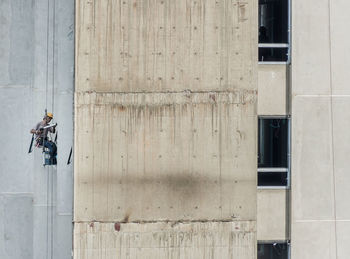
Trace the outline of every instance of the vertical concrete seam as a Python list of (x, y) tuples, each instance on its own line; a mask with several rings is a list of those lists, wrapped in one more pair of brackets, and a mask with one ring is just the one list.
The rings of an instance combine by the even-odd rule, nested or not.
[[(48, 103), (48, 84), (49, 64), (49, 40), (50, 10), (50, 0), (47, 0), (47, 13), (46, 34), (46, 76), (45, 97), (45, 115), (46, 115)], [(46, 255), (48, 259), (49, 249), (49, 199), (49, 174), (48, 170), (45, 170), (47, 175), (47, 179), (46, 184), (47, 184), (46, 189), (47, 189), (46, 196)]]
[(54, 104), (55, 86), (55, 28), (56, 30), (55, 25), (56, 19), (55, 15), (56, 9), (56, 2), (57, 1), (53, 0), (53, 8), (52, 27), (52, 35), (53, 33), (52, 40), (52, 94), (52, 107), (51, 112), (54, 113)]
[(333, 209), (334, 224), (335, 242), (335, 258), (337, 259), (338, 257), (338, 251), (337, 230), (337, 216), (336, 195), (336, 187), (335, 168), (335, 164), (334, 143), (334, 126), (333, 105), (333, 79), (332, 74), (333, 76), (332, 63), (332, 50), (331, 29), (331, 0), (328, 0), (328, 19), (329, 41), (329, 65), (330, 87), (330, 101), (331, 123), (331, 134), (332, 156), (332, 164), (333, 196), (333, 204), (334, 202)]
[(49, 173), (47, 169), (46, 172), (47, 176), (46, 187), (47, 190), (46, 195), (46, 256), (48, 256), (49, 251), (48, 246), (49, 248)]
[(48, 0), (47, 3), (47, 22), (46, 27), (47, 25), (46, 36), (46, 82), (45, 93), (46, 91), (45, 100), (45, 107), (47, 110), (48, 100), (47, 98), (48, 94), (48, 79), (49, 69), (48, 71), (49, 63), (49, 32), (50, 14), (50, 0)]

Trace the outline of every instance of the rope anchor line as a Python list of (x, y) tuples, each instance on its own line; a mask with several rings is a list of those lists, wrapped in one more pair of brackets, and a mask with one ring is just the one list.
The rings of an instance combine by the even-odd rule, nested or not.
[[(50, 28), (50, 11), (52, 11), (52, 65), (51, 69), (52, 73), (52, 79), (51, 102), (51, 112), (54, 113), (55, 89), (55, 24), (56, 20), (55, 16), (56, 10), (56, 0), (47, 0), (47, 24), (46, 47), (46, 77), (45, 100), (45, 116), (47, 116), (48, 99), (49, 79), (49, 50)], [(54, 173), (53, 175), (55, 167), (50, 170), (51, 165), (46, 168), (47, 182), (47, 209), (46, 213), (47, 217), (46, 222), (46, 252), (47, 258), (53, 259), (54, 251)], [(45, 145), (43, 145), (44, 157), (45, 160)], [(50, 2), (52, 2), (52, 7), (50, 6)], [(50, 250), (48, 249), (50, 245)], [(57, 138), (57, 132), (56, 135)]]

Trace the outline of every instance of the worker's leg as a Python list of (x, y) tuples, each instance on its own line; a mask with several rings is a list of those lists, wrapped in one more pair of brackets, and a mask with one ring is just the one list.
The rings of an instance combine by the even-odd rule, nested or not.
[(57, 147), (56, 144), (50, 141), (45, 141), (45, 148), (46, 146), (49, 150), (51, 160), (52, 164), (56, 164)]
[(57, 151), (57, 147), (56, 144), (51, 141), (45, 141), (45, 148), (46, 146), (49, 150), (51, 155), (56, 155)]

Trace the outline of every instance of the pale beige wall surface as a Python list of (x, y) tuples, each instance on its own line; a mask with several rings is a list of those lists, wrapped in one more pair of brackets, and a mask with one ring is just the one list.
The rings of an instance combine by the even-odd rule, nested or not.
[(75, 200), (75, 221), (88, 221), (94, 219), (103, 221), (146, 220), (218, 219), (256, 219), (256, 144), (256, 140), (255, 92), (238, 92), (234, 94), (227, 93), (167, 94), (76, 94), (76, 109), (78, 130), (82, 133), (76, 135), (76, 148), (79, 152), (76, 157)]
[(286, 223), (286, 213), (288, 212), (287, 203), (287, 189), (262, 189), (257, 191), (257, 239), (264, 241), (273, 241), (284, 240), (288, 239), (288, 231)]
[[(76, 5), (76, 73), (75, 113), (75, 185), (74, 201), (75, 239), (75, 258), (84, 258), (88, 252), (96, 253), (90, 258), (125, 258), (114, 253), (115, 249), (121, 253), (126, 245), (119, 243), (111, 245), (116, 235), (108, 229), (116, 222), (124, 222), (129, 234), (122, 234), (127, 237), (133, 249), (129, 254), (131, 258), (140, 258), (138, 249), (142, 250), (143, 258), (149, 258), (158, 253), (166, 253), (165, 257), (188, 258), (202, 258), (208, 250), (194, 239), (187, 253), (182, 254), (187, 248), (184, 243), (176, 247), (168, 246), (161, 251), (156, 247), (133, 243), (132, 238), (144, 228), (167, 235), (176, 228), (176, 222), (185, 220), (195, 227), (199, 220), (204, 222), (196, 231), (205, 236), (205, 228), (218, 227), (216, 235), (229, 247), (221, 247), (219, 242), (211, 245), (215, 247), (212, 258), (256, 258), (256, 139), (257, 117), (256, 111), (257, 93), (257, 1), (165, 0), (153, 1), (104, 1), (77, 0)], [(232, 235), (249, 221), (249, 234), (240, 235), (232, 244), (237, 247), (237, 253), (230, 248)], [(84, 241), (82, 246), (79, 240), (84, 239), (88, 240), (98, 238), (100, 243)], [(99, 224), (99, 228), (86, 228), (92, 222)], [(112, 246), (117, 246), (108, 254), (103, 254)], [(148, 233), (141, 238), (148, 242)], [(165, 221), (173, 222), (165, 225), (158, 224)]]
[(350, 27), (349, 11), (350, 5), (349, 1), (345, 0), (333, 1), (331, 3), (331, 8), (330, 12), (331, 20), (331, 41), (332, 63), (332, 68), (333, 94), (340, 95), (350, 95), (349, 79), (350, 57), (350, 51), (348, 51), (350, 42), (350, 38), (347, 32)]
[(227, 258), (255, 258), (256, 254), (256, 246), (252, 246), (251, 243), (255, 243), (255, 223), (247, 221), (245, 222), (233, 222), (179, 223), (175, 224), (171, 223), (139, 224), (131, 223), (127, 224), (109, 223), (102, 224), (98, 222), (90, 223), (78, 223), (75, 228), (74, 235), (74, 243), (76, 258), (86, 258), (101, 259), (114, 258), (118, 259), (131, 258), (153, 259), (158, 258), (180, 258), (191, 259), (196, 258), (201, 259), (206, 258), (210, 259)]
[(345, 259), (349, 257), (348, 234), (350, 230), (350, 210), (347, 202), (350, 192), (348, 187), (350, 166), (348, 141), (350, 137), (348, 127), (350, 116), (350, 100), (348, 82), (349, 66), (349, 56), (347, 48), (350, 44), (350, 38), (348, 32), (350, 21), (348, 14), (350, 7), (350, 2), (329, 0), (319, 1), (317, 5), (310, 2), (297, 0), (293, 2), (292, 87), (292, 233), (292, 259), (307, 258)]
[(175, 1), (168, 0), (102, 1), (78, 0), (76, 4), (77, 13), (76, 18), (76, 91), (122, 92), (145, 91), (179, 91), (189, 89), (193, 91), (213, 90), (256, 89), (257, 25), (257, 0), (243, 1), (187, 0)]
[(287, 73), (288, 65), (283, 64), (267, 65), (259, 64), (258, 67), (258, 109), (257, 111), (258, 115), (287, 115)]

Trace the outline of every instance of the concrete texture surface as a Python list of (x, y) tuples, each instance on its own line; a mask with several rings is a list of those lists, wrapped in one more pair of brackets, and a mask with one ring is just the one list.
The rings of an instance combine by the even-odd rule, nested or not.
[(77, 15), (76, 20), (76, 63), (76, 91), (125, 92), (146, 91), (150, 92), (190, 90), (194, 91), (217, 90), (230, 90), (240, 88), (252, 90), (256, 89), (256, 60), (257, 52), (255, 44), (257, 40), (257, 1), (209, 1), (205, 0), (177, 1), (166, 0), (162, 1), (139, 0), (133, 1), (100, 1), (78, 0), (76, 4)]
[[(326, 259), (336, 258), (335, 233), (334, 222), (330, 221), (308, 221), (306, 222), (299, 222), (293, 225), (292, 233), (291, 256), (292, 259), (307, 259), (311, 258)], [(341, 257), (346, 259), (347, 257)]]
[(131, 223), (127, 224), (90, 222), (91, 223), (79, 223), (75, 225), (74, 236), (75, 234), (74, 243), (75, 251), (74, 258), (82, 259), (89, 258), (99, 259), (120, 258), (184, 258), (207, 258), (211, 259), (224, 258), (256, 258), (255, 231), (255, 222), (242, 221), (240, 222), (227, 222), (185, 223), (161, 223), (139, 224)]
[[(74, 209), (75, 231), (75, 259), (90, 256), (98, 258), (139, 258), (141, 253), (147, 258), (204, 258), (256, 258), (256, 142), (257, 116), (256, 112), (257, 84), (257, 1), (131, 1), (97, 1), (77, 0), (76, 5), (76, 81), (75, 104), (75, 205)], [(198, 240), (193, 238), (189, 246), (182, 242), (175, 246), (165, 244), (167, 248), (146, 244), (155, 238), (146, 238), (153, 233), (161, 233), (165, 238), (156, 242), (170, 242), (168, 235), (179, 236), (176, 225), (183, 221), (190, 222), (181, 231), (186, 237), (198, 232)], [(214, 254), (202, 248), (206, 233), (213, 226), (219, 227), (212, 233), (225, 243), (224, 247), (212, 250)], [(242, 227), (248, 220), (253, 226), (248, 233), (235, 237), (234, 244), (240, 252), (230, 251), (231, 226)], [(113, 228), (114, 222), (122, 222), (126, 229), (133, 229), (119, 236)], [(132, 243), (137, 234), (144, 241)], [(98, 243), (90, 241), (96, 238), (100, 239)], [(151, 233), (139, 234), (145, 230)]]
[(258, 102), (257, 111), (258, 115), (287, 115), (287, 103), (288, 80), (287, 73), (288, 65), (282, 64), (270, 65), (272, 64), (267, 65), (259, 64), (258, 67)]
[(287, 205), (288, 204), (287, 199), (287, 190), (283, 189), (279, 189), (269, 190), (265, 189), (263, 190), (258, 190), (257, 195), (257, 237), (258, 241), (268, 241), (285, 240), (289, 239), (289, 233), (288, 229), (287, 214), (289, 211)]
[(1, 243), (0, 254), (0, 258), (33, 258), (33, 245), (26, 243), (33, 238), (33, 224), (28, 224), (28, 222), (33, 222), (33, 205), (32, 207), (33, 200), (32, 196), (28, 194), (20, 194), (4, 194), (0, 195), (0, 216), (1, 220), (0, 235), (1, 236), (0, 243)]
[[(53, 258), (71, 258), (72, 242), (72, 166), (67, 166), (66, 162), (73, 138), (73, 121), (72, 116), (74, 53), (74, 1), (70, 0), (53, 1), (39, 0), (2, 0), (0, 4), (0, 116), (1, 120), (0, 127), (1, 136), (0, 141), (0, 198), (1, 202), (0, 231), (0, 258), (9, 259), (20, 259), (27, 258), (44, 259), (51, 258), (51, 249)], [(29, 131), (37, 122), (41, 120), (46, 106), (48, 110), (54, 112), (55, 121), (59, 123), (58, 166), (49, 173), (42, 167), (42, 154), (40, 150), (36, 150), (31, 154), (27, 155), (31, 137)], [(49, 179), (49, 185), (53, 184), (53, 203), (50, 196), (47, 204), (47, 185)], [(48, 92), (46, 96), (46, 78), (48, 82)], [(53, 215), (53, 223), (51, 228), (51, 210)], [(49, 240), (47, 236), (47, 225), (49, 225)], [(53, 244), (51, 240), (51, 230), (53, 234)], [(46, 223), (49, 216), (49, 224)]]
[(76, 130), (82, 134), (76, 134), (76, 148), (79, 152), (76, 164), (75, 193), (75, 221), (87, 221), (94, 219), (104, 221), (120, 221), (126, 218), (132, 221), (136, 220), (229, 219), (245, 219), (254, 220), (256, 216), (256, 209), (253, 202), (256, 194), (255, 150), (256, 120), (254, 105), (255, 101), (255, 92), (230, 94), (223, 93), (183, 94), (76, 94)]
[(349, 170), (347, 141), (350, 137), (348, 124), (350, 101), (348, 83), (348, 75), (349, 61), (347, 47), (350, 42), (347, 31), (350, 22), (347, 11), (350, 7), (350, 3), (346, 1), (322, 0), (316, 4), (298, 0), (292, 2), (293, 25), (292, 64), (292, 191), (292, 259), (307, 258), (345, 259), (349, 257), (347, 240), (348, 222), (350, 218), (350, 211), (346, 201), (349, 194), (347, 173)]

